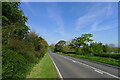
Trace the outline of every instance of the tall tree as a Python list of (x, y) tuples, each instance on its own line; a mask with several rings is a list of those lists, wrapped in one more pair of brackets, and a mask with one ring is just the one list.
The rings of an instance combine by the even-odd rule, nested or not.
[(93, 35), (91, 34), (82, 34), (82, 36), (80, 37), (74, 37), (76, 38), (71, 41), (71, 46), (78, 48), (82, 47), (80, 46), (85, 46), (88, 42), (92, 42), (93, 40), (89, 38), (93, 37)]
[(25, 24), (28, 18), (25, 16), (23, 14), (22, 10), (20, 10), (20, 2), (3, 2), (2, 5), (2, 30), (3, 36), (2, 34), (3, 38), (3, 44), (5, 40), (6, 41), (10, 38), (14, 38), (23, 39), (26, 35), (28, 33), (29, 27)]

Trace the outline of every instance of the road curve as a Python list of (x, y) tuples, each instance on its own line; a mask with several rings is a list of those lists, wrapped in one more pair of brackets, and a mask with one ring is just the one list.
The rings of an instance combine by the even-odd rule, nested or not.
[(93, 78), (96, 79), (100, 78), (104, 79), (102, 78), (106, 79), (108, 78), (110, 79), (119, 80), (120, 78), (118, 74), (118, 68), (120, 67), (116, 68), (118, 67), (107, 66), (109, 65), (100, 64), (87, 60), (75, 58), (69, 56), (61, 55), (53, 53), (49, 50), (48, 51), (50, 56), (56, 65), (59, 70), (60, 75), (61, 73), (62, 78), (78, 78), (76, 79), (83, 78), (87, 78), (85, 79), (89, 78)]

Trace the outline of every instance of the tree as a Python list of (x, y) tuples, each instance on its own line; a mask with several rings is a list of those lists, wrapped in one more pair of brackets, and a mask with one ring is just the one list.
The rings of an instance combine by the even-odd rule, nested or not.
[(91, 52), (90, 46), (87, 44), (85, 44), (81, 49), (82, 53), (80, 54), (88, 55), (92, 55)]
[(90, 44), (91, 52), (94, 53), (102, 53), (103, 51), (103, 44), (101, 43), (95, 42)]
[(86, 42), (90, 42), (94, 40), (90, 39), (90, 38), (94, 36), (91, 34), (82, 34), (82, 36), (80, 37), (74, 37), (76, 38), (71, 41), (71, 46), (78, 48), (80, 48), (80, 47), (85, 45), (86, 44), (88, 43)]
[[(91, 34), (82, 34), (82, 36), (80, 37), (74, 37), (76, 38), (72, 40), (70, 44), (70, 46), (74, 47), (75, 49), (76, 47), (76, 52), (79, 53), (88, 52), (85, 50), (89, 50), (87, 49), (88, 47), (87, 43), (88, 45), (88, 43), (94, 41), (90, 38), (94, 36)], [(82, 47), (84, 48), (81, 48)], [(83, 51), (82, 52), (82, 50), (83, 50)]]
[(114, 46), (116, 45), (114, 44), (107, 44), (107, 52), (118, 52), (118, 50), (119, 48)]
[(103, 52), (106, 52), (104, 53), (108, 52), (109, 47), (108, 46), (106, 43), (104, 46), (103, 44)]
[(28, 18), (25, 16), (23, 14), (22, 10), (20, 10), (20, 2), (3, 2), (2, 5), (2, 31), (3, 43), (7, 43), (9, 38), (14, 38), (21, 39), (25, 38), (27, 33), (28, 33), (29, 27), (25, 24)]
[(27, 21), (27, 17), (25, 16), (23, 16), (23, 12), (24, 11), (20, 10), (20, 2), (3, 2), (2, 5), (2, 23), (3, 21), (2, 25), (4, 26), (8, 24), (11, 25), (9, 24), (16, 23), (20, 26), (24, 26), (26, 21)]
[(62, 52), (63, 51), (63, 47), (66, 43), (66, 41), (62, 40), (60, 40), (55, 46), (55, 47), (54, 51), (56, 52), (59, 51), (57, 52)]
[(48, 47), (53, 48), (55, 47), (55, 44), (52, 44)]
[(25, 76), (30, 70), (28, 69), (30, 65), (34, 63), (34, 64), (37, 63), (38, 59), (42, 58), (47, 51), (48, 44), (47, 43), (43, 38), (38, 36), (38, 35), (33, 32), (29, 32), (29, 27), (25, 24), (27, 20), (27, 17), (24, 16), (22, 10), (20, 10), (20, 3), (18, 2), (3, 2), (2, 5), (2, 52), (2, 61), (3, 59), (2, 66), (3, 69), (2, 74), (2, 78), (3, 80), (8, 79), (23, 79), (27, 76)]
[(52, 52), (54, 52), (55, 44), (52, 44), (49, 46)]

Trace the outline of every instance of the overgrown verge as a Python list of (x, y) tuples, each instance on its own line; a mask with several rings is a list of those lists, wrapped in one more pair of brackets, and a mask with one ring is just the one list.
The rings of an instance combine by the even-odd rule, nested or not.
[(15, 40), (10, 40), (10, 43), (6, 45), (3, 45), (2, 52), (2, 58), (3, 56), (2, 65), (2, 77), (3, 79), (10, 78), (15, 78), (13, 79), (18, 78), (16, 79), (21, 78), (25, 78), (27, 74), (28, 72), (29, 74), (30, 68), (30, 67), (38, 62), (38, 59), (41, 59), (44, 55), (47, 50), (47, 47), (45, 51), (35, 51), (35, 50), (34, 46), (30, 43), (25, 41)]
[(120, 60), (119, 59), (107, 58), (95, 56), (83, 55), (70, 54), (66, 54), (61, 52), (57, 52), (57, 54), (65, 55), (77, 58), (80, 58), (89, 60), (97, 62), (105, 63), (106, 64), (110, 64), (111, 65), (120, 67), (120, 63), (119, 65)]
[(26, 78), (26, 76), (30, 71), (33, 66), (37, 63), (38, 63), (38, 59), (39, 61), (44, 55), (47, 51), (48, 44), (47, 43), (42, 37), (38, 36), (35, 32), (31, 32), (29, 28), (25, 23), (27, 22), (27, 17), (23, 15), (22, 9), (21, 11), (20, 8), (20, 3), (18, 2), (3, 2), (2, 5), (2, 38), (2, 79), (8, 79), (17, 80)]
[[(50, 78), (54, 80), (54, 79), (58, 78), (57, 73), (53, 64), (51, 60), (49, 55), (47, 54), (49, 53), (45, 54), (45, 56), (41, 59), (43, 60), (39, 61), (39, 63), (34, 66), (30, 73), (27, 77), (28, 78), (42, 78), (40, 79), (44, 78), (42, 79), (48, 78)], [(49, 80), (50, 79), (48, 79), (48, 80)]]

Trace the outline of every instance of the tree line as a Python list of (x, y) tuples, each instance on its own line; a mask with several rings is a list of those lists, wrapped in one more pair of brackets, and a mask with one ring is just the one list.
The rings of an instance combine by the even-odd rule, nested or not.
[(30, 66), (37, 63), (44, 55), (47, 51), (48, 45), (46, 41), (42, 37), (37, 35), (36, 33), (31, 31), (29, 27), (29, 26), (26, 25), (26, 23), (28, 19), (28, 17), (24, 16), (24, 14), (20, 7), (21, 2), (3, 2), (2, 5), (2, 58), (2, 79), (8, 79), (6, 78), (13, 79), (21, 79), (26, 77), (26, 76), (30, 71)]
[(118, 59), (120, 58), (120, 54), (111, 54), (109, 53), (113, 52), (117, 53), (120, 52), (120, 48), (115, 47), (114, 44), (111, 44), (107, 45), (109, 44), (104, 44), (100, 42), (96, 42), (92, 39), (93, 35), (94, 34), (83, 34), (79, 37), (76, 37), (69, 42), (68, 42), (64, 40), (62, 40), (58, 41), (58, 43), (50, 45), (50, 46), (52, 50), (52, 51), (56, 52), (60, 52), (68, 54), (71, 54), (84, 55), (96, 56), (105, 57)]

